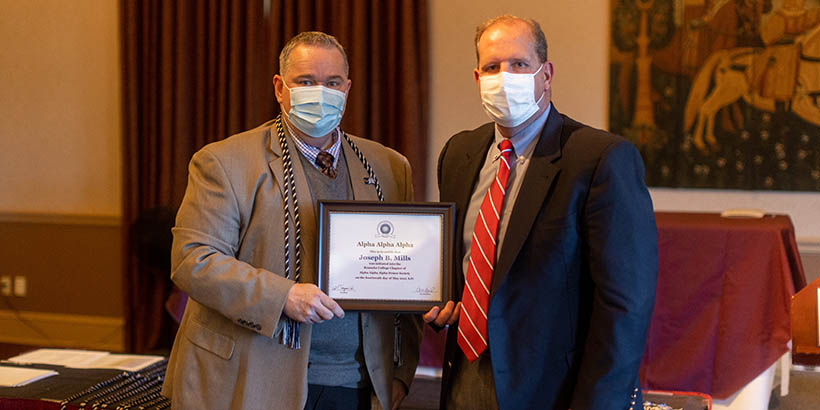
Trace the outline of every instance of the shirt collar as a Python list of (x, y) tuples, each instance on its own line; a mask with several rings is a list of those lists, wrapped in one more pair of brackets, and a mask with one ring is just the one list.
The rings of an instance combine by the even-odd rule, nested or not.
[[(515, 157), (528, 156), (534, 147), (533, 141), (535, 141), (540, 134), (545, 124), (551, 110), (551, 101), (546, 110), (529, 125), (511, 137), (509, 139), (513, 146), (513, 154)], [(504, 139), (496, 124), (495, 129), (495, 141), (493, 147), (493, 158), (495, 159), (500, 153), (497, 145)]]
[(284, 122), (286, 126), (288, 133), (292, 136), (295, 143), (300, 152), (318, 169), (320, 168), (316, 163), (316, 158), (323, 150), (333, 156), (333, 167), (336, 168), (339, 160), (341, 148), (340, 128), (338, 127), (332, 131), (331, 136), (332, 142), (330, 147), (326, 151), (306, 143), (298, 136), (293, 131), (288, 123)]

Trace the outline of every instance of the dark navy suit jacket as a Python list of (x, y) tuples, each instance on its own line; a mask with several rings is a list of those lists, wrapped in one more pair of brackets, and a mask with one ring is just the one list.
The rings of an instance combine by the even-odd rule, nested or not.
[[(559, 113), (553, 106), (536, 146), (508, 224), (508, 230), (494, 272), (488, 316), (488, 340), (499, 409), (615, 410), (641, 407), (638, 373), (654, 301), (657, 273), (657, 235), (651, 200), (644, 182), (644, 167), (638, 151), (631, 143), (615, 135), (583, 125)], [(460, 300), (464, 284), (461, 258), (464, 254), (462, 235), (466, 210), (479, 172), (494, 137), (493, 122), (471, 131), (460, 132), (448, 141), (439, 158), (438, 176), (441, 201), (456, 203), (456, 245), (454, 275), (455, 299)], [(447, 392), (453, 355), (462, 354), (456, 342), (456, 329), (450, 328), (445, 355), (442, 391)]]

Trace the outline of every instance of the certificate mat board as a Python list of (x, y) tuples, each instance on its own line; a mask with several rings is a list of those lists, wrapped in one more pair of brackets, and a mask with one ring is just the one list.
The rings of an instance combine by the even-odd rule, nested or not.
[(433, 306), (440, 306), (452, 299), (451, 288), (454, 203), (394, 203), (371, 201), (320, 201), (319, 226), (319, 287), (344, 309), (419, 312), (425, 312)]

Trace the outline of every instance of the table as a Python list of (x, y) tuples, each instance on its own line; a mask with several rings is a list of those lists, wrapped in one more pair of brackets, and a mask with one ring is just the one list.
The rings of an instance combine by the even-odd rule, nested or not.
[[(97, 408), (108, 408), (112, 409), (127, 405), (136, 408), (143, 406), (147, 409), (166, 409), (170, 407), (169, 400), (159, 395), (167, 364), (167, 358), (137, 371), (129, 372), (113, 369), (83, 369), (43, 364), (2, 363), (7, 366), (53, 370), (60, 374), (19, 387), (0, 387), (0, 410), (60, 410), (65, 399), (65, 410), (73, 410)], [(82, 402), (87, 402), (87, 406), (81, 406)]]
[(820, 321), (818, 307), (820, 300), (820, 278), (816, 278), (813, 282), (809, 284), (793, 297), (791, 306), (792, 312), (791, 328), (793, 340), (793, 363), (808, 366), (820, 366), (820, 347), (818, 343)]
[(790, 218), (784, 215), (768, 215), (759, 219), (723, 218), (716, 214), (675, 213), (657, 212), (656, 216), (659, 242), (659, 273), (656, 300), (640, 374), (643, 388), (649, 389), (695, 391), (708, 394), (719, 399), (726, 399), (767, 369), (787, 351), (790, 338), (790, 297), (806, 284)]

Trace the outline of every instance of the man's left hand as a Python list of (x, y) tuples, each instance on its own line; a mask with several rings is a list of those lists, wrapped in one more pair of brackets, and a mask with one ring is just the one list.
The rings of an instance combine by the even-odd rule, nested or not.
[(448, 301), (442, 309), (437, 306), (433, 306), (426, 314), (422, 315), (424, 322), (433, 324), (439, 330), (447, 325), (452, 325), (457, 321), (460, 313), (461, 302), (454, 303), (453, 301)]
[(392, 410), (396, 410), (399, 406), (402, 401), (407, 395), (407, 391), (405, 386), (403, 382), (397, 379), (393, 379), (392, 394)]

